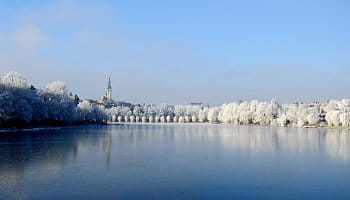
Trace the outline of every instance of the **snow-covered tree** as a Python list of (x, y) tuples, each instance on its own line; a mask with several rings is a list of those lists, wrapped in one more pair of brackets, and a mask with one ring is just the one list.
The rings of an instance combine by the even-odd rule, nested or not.
[(220, 110), (221, 109), (217, 107), (213, 107), (209, 109), (208, 113), (208, 117), (207, 117), (209, 122), (212, 123), (218, 122), (218, 118)]

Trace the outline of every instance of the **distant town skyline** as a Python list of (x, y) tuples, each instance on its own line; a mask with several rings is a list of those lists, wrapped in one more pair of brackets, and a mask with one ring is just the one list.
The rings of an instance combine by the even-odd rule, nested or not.
[(135, 103), (153, 103), (186, 104), (193, 102), (202, 102), (214, 105), (241, 100), (276, 100), (283, 103), (321, 101), (346, 98), (350, 97), (347, 87), (350, 83), (350, 37), (350, 1), (341, 0), (279, 1), (275, 0), (261, 1), (184, 1), (73, 1), (69, 0), (59, 1), (0, 1), (0, 76), (12, 70), (21, 73), (32, 84), (38, 87), (55, 80), (66, 81), (69, 90), (83, 98), (98, 99), (105, 94), (107, 77), (111, 78), (113, 90), (113, 99)]

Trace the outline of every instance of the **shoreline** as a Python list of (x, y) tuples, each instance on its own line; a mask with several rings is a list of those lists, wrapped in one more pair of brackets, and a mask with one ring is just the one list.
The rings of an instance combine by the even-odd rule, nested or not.
[(294, 128), (313, 129), (331, 129), (346, 130), (350, 131), (350, 127), (334, 126), (306, 126), (302, 127), (292, 126), (284, 126), (258, 125), (253, 124), (243, 125), (232, 124), (218, 123), (211, 123), (207, 122), (201, 123), (202, 122), (188, 123), (172, 123), (174, 122), (168, 123), (159, 123), (151, 122), (153, 123), (146, 122), (148, 123), (136, 122), (107, 122), (107, 125), (222, 125), (241, 126), (250, 126), (263, 127), (267, 127)]
[(80, 122), (78, 123), (69, 123), (45, 124), (39, 123), (41, 124), (35, 124), (29, 125), (31, 124), (19, 126), (0, 126), (0, 134), (5, 133), (21, 132), (30, 131), (50, 130), (57, 130), (62, 129), (68, 127), (74, 127), (90, 125), (109, 125), (106, 123), (91, 123), (83, 122), (85, 123)]
[(23, 132), (31, 131), (52, 130), (59, 130), (64, 128), (94, 125), (108, 125), (106, 126), (113, 125), (119, 125), (117, 126), (124, 125), (141, 125), (164, 126), (171, 126), (175, 125), (184, 126), (189, 126), (193, 125), (200, 126), (208, 125), (213, 126), (211, 125), (216, 126), (220, 125), (225, 126), (245, 126), (264, 127), (287, 128), (292, 128), (315, 129), (334, 129), (341, 130), (350, 131), (350, 127), (345, 127), (323, 126), (307, 126), (303, 127), (289, 126), (266, 126), (250, 124), (251, 125), (237, 125), (233, 124), (215, 123), (211, 123), (207, 122), (203, 123), (198, 122), (194, 123), (159, 123), (151, 122), (153, 123), (131, 122), (108, 122), (106, 123), (82, 123), (54, 125), (40, 125), (36, 126), (34, 125), (30, 126), (18, 127), (0, 127), (0, 134), (4, 133)]

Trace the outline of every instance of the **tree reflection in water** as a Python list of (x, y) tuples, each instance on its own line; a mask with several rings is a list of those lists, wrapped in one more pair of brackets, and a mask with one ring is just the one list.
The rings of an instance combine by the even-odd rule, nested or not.
[[(187, 161), (195, 163), (195, 159), (205, 155), (211, 160), (216, 160), (212, 157), (228, 159), (238, 159), (238, 156), (255, 159), (262, 156), (277, 157), (291, 156), (295, 158), (299, 157), (328, 159), (334, 162), (349, 164), (350, 156), (350, 138), (349, 131), (336, 129), (313, 129), (274, 127), (246, 126), (189, 124), (183, 125), (134, 125), (130, 124), (122, 126), (92, 126), (70, 127), (57, 130), (45, 130), (0, 134), (0, 191), (5, 191), (11, 197), (27, 197), (24, 188), (28, 188), (28, 182), (45, 182), (50, 186), (49, 177), (62, 177), (81, 173), (86, 176), (91, 172), (99, 171), (102, 175), (112, 171), (115, 175), (123, 170), (146, 166), (147, 162), (154, 162), (160, 165), (174, 158), (173, 164), (182, 157)], [(23, 179), (33, 179), (38, 178), (30, 181), (23, 181)], [(45, 177), (39, 179), (40, 175)]]

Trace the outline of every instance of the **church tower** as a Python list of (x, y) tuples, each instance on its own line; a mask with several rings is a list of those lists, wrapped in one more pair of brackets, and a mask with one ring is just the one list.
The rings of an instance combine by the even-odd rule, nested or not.
[(106, 95), (107, 101), (110, 102), (112, 101), (112, 92), (111, 81), (109, 77), (108, 83)]

